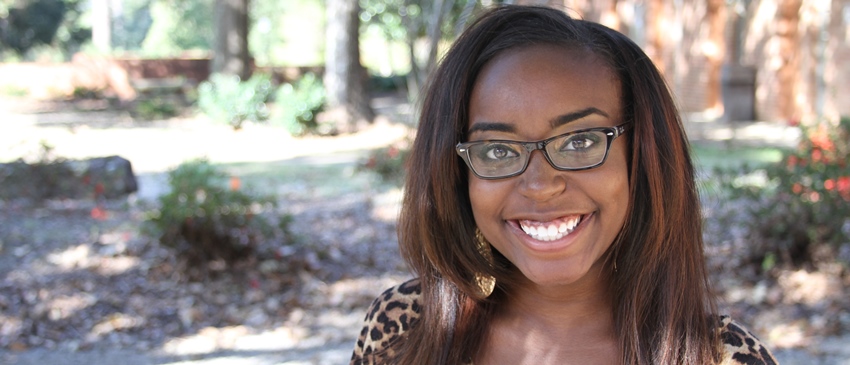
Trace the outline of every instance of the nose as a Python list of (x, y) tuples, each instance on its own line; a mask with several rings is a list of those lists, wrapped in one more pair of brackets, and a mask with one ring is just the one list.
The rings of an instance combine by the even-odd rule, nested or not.
[(548, 161), (543, 154), (541, 150), (535, 150), (531, 154), (527, 169), (520, 175), (519, 192), (524, 196), (532, 200), (539, 201), (545, 201), (554, 197), (563, 192), (566, 188), (566, 181), (562, 173), (554, 168)]

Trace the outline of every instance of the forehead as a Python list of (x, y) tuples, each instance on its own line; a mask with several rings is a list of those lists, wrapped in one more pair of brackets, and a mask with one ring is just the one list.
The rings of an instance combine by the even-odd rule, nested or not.
[(470, 124), (483, 120), (507, 123), (530, 122), (537, 120), (549, 120), (564, 114), (595, 107), (604, 112), (614, 120), (619, 118), (621, 106), (619, 82), (614, 73), (605, 61), (591, 51), (579, 48), (553, 45), (537, 45), (507, 51), (499, 55), (485, 65), (475, 82), (470, 103)]

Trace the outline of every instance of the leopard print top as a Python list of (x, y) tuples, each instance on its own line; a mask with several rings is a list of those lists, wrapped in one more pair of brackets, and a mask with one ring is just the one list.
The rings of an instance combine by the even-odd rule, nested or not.
[[(390, 344), (397, 340), (416, 323), (421, 311), (419, 300), (421, 289), (419, 281), (414, 279), (387, 290), (374, 301), (365, 318), (365, 325), (360, 334), (350, 362), (351, 365), (375, 365), (386, 364), (395, 354)], [(768, 349), (750, 332), (727, 316), (721, 316), (718, 324), (724, 348), (724, 356), (720, 365), (770, 365), (778, 363)]]

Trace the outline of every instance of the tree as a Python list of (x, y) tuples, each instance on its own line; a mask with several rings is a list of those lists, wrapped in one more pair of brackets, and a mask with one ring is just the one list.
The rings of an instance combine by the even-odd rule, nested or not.
[(249, 0), (215, 0), (215, 17), (216, 21), (214, 51), (211, 67), (211, 72), (238, 75), (243, 81), (251, 77), (251, 65), (248, 44), (249, 14)]
[(329, 111), (324, 114), (323, 118), (332, 118), (340, 131), (352, 132), (358, 130), (358, 124), (371, 123), (374, 117), (374, 112), (369, 103), (369, 96), (367, 90), (367, 73), (360, 61), (359, 41), (360, 11), (358, 0), (327, 0), (326, 5), (327, 16), (326, 31), (325, 72), (323, 80), (327, 92), (326, 107)]
[(9, 48), (20, 54), (24, 54), (31, 48), (39, 44), (48, 45), (52, 43), (68, 9), (66, 2), (61, 0), (36, 0), (17, 3), (21, 6), (9, 8), (7, 17), (0, 18), (0, 38), (3, 48)]
[(477, 0), (363, 0), (364, 7), (363, 18), (374, 24), (383, 28), (387, 39), (404, 42), (407, 46), (411, 69), (407, 76), (408, 93), (410, 98), (415, 99), (419, 90), (435, 66), (439, 51), (439, 45), (441, 41), (449, 41), (458, 36), (479, 4)]

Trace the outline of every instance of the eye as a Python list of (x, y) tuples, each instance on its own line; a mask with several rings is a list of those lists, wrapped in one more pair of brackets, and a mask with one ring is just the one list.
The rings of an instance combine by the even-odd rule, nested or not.
[(571, 151), (580, 152), (589, 150), (595, 146), (596, 146), (600, 139), (596, 134), (592, 133), (577, 133), (579, 134), (572, 135), (567, 138), (561, 146), (560, 151)]
[(482, 150), (483, 154), (486, 159), (498, 161), (518, 157), (519, 155), (513, 147), (507, 144), (501, 143), (487, 143)]

